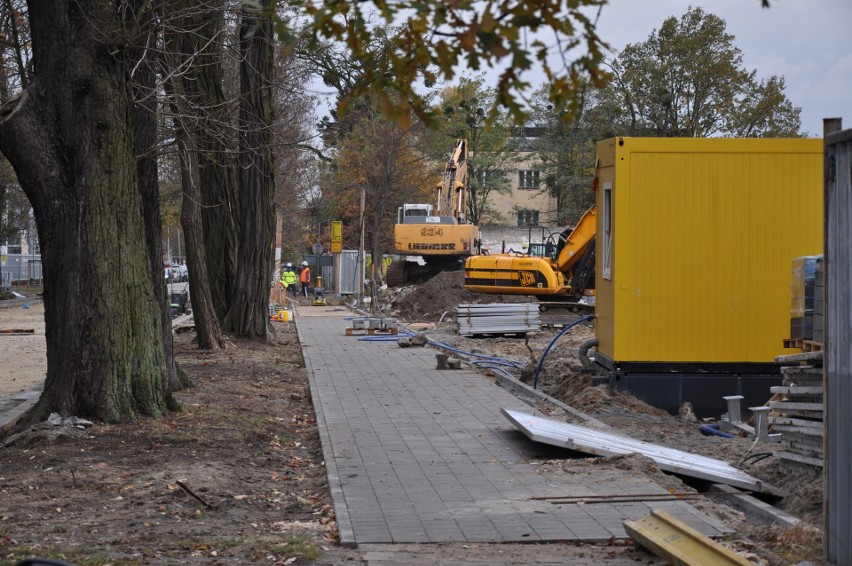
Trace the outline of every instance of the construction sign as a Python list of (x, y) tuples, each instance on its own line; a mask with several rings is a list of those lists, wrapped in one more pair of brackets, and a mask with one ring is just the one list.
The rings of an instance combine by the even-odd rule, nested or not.
[(342, 252), (342, 221), (331, 221), (331, 247), (330, 249), (331, 253), (338, 253)]

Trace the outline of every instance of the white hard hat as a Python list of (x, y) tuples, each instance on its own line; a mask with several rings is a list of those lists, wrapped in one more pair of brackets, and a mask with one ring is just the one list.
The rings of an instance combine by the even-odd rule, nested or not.
[(304, 261), (300, 264), (303, 266), (308, 266), (308, 262), (306, 261)]
[(286, 262), (286, 267), (293, 267), (292, 263), (288, 262), (287, 264)]

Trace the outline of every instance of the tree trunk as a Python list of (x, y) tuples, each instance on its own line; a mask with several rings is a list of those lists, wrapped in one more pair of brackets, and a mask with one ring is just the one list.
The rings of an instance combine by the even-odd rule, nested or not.
[(178, 134), (183, 190), (184, 194), (181, 213), (181, 223), (185, 237), (188, 265), (192, 271), (189, 282), (198, 347), (204, 349), (217, 350), (224, 347), (224, 336), (213, 306), (209, 281), (204, 275), (208, 273), (200, 206), (199, 201), (201, 193), (197, 177), (192, 173), (198, 171), (198, 152), (193, 144), (194, 138), (181, 127)]
[(228, 112), (229, 106), (223, 91), (224, 73), (223, 68), (224, 0), (208, 0), (208, 11), (192, 35), (199, 64), (195, 72), (196, 82), (200, 97), (199, 106), (204, 109), (199, 119), (200, 126), (198, 136), (201, 200), (205, 205), (200, 211), (203, 222), (204, 246), (207, 262), (207, 274), (214, 309), (220, 321), (224, 321), (230, 308), (233, 296), (232, 292), (236, 271), (237, 229), (237, 189), (236, 166), (232, 151), (237, 142)]
[(40, 237), (45, 282), (44, 293), (48, 371), (43, 394), (24, 422), (31, 422), (52, 412), (115, 422), (138, 414), (159, 415), (167, 410), (168, 381), (158, 304), (154, 293), (136, 173), (131, 122), (132, 106), (121, 21), (113, 1), (94, 0), (87, 2), (33, 2), (29, 3), (36, 73), (33, 84), (0, 110), (0, 149), (7, 156), (33, 206)]
[(199, 92), (193, 66), (185, 63), (197, 53), (192, 36), (207, 14), (196, 9), (195, 3), (188, 0), (182, 3), (173, 3), (174, 14), (182, 14), (172, 20), (175, 30), (166, 37), (167, 52), (166, 63), (170, 80), (166, 81), (166, 90), (170, 100), (181, 168), (181, 182), (183, 193), (181, 221), (186, 243), (187, 262), (190, 273), (189, 286), (198, 345), (202, 349), (216, 350), (224, 346), (224, 335), (213, 305), (210, 282), (207, 276), (208, 271), (207, 256), (204, 249), (205, 237), (201, 215), (201, 197), (198, 141), (201, 129), (198, 125), (199, 100), (203, 99)]
[(273, 87), (273, 40), (271, 14), (272, 0), (261, 0), (261, 13), (244, 4), (240, 36), (241, 68), (239, 183), (240, 192), (238, 266), (233, 303), (226, 322), (236, 335), (251, 337), (262, 337), (266, 335), (268, 317), (269, 291), (273, 276), (272, 245), (274, 237), (274, 170), (271, 150), (273, 113), (272, 109)]
[[(153, 12), (147, 9), (148, 0), (132, 0), (124, 19), (127, 25), (138, 25), (143, 32), (128, 51), (128, 57), (134, 72), (132, 76), (132, 90), (135, 103), (133, 108), (134, 148), (139, 190), (142, 200), (144, 222), (149, 262), (151, 267), (152, 281), (160, 312), (160, 321), (166, 358), (167, 379), (171, 392), (192, 385), (185, 374), (179, 372), (175, 363), (169, 291), (163, 275), (162, 235), (156, 150), (158, 129), (155, 56), (147, 47), (156, 43), (156, 35), (153, 25)], [(178, 408), (177, 402), (169, 396), (170, 408), (174, 410)]]

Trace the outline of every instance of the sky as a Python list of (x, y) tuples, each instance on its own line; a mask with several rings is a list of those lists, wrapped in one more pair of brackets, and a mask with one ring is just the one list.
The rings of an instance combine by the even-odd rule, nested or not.
[[(842, 118), (846, 129), (852, 128), (852, 33), (848, 29), (852, 16), (852, 0), (770, 0), (770, 9), (762, 8), (760, 0), (610, 0), (600, 11), (597, 30), (601, 38), (611, 46), (613, 56), (628, 44), (642, 42), (669, 17), (681, 18), (692, 5), (725, 19), (727, 32), (735, 37), (733, 44), (742, 51), (744, 69), (755, 70), (758, 80), (777, 75), (785, 77), (785, 93), (794, 106), (801, 108), (801, 125), (803, 133), (816, 137), (822, 137), (823, 118)], [(525, 77), (535, 88), (544, 81), (543, 73), (533, 71)], [(493, 80), (495, 84), (501, 70), (486, 71), (486, 81)], [(318, 115), (327, 114), (329, 101), (321, 98)], [(330, 91), (315, 81), (315, 93), (328, 95)]]
[(842, 117), (844, 129), (852, 128), (852, 35), (848, 28), (852, 18), (852, 0), (771, 0), (769, 9), (762, 8), (760, 0), (611, 0), (601, 9), (597, 32), (613, 49), (619, 50), (628, 44), (645, 41), (654, 29), (658, 29), (666, 18), (673, 16), (679, 19), (692, 5), (725, 19), (727, 32), (735, 36), (734, 45), (742, 51), (744, 68), (757, 71), (758, 79), (776, 75), (785, 76), (787, 97), (796, 106), (801, 108), (802, 130), (812, 136), (822, 137), (822, 118)]

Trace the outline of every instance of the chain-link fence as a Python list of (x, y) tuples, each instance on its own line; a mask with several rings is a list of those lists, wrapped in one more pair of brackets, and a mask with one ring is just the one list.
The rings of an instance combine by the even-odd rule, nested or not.
[(4, 289), (8, 289), (14, 285), (21, 285), (40, 284), (43, 278), (42, 271), (42, 264), (40, 255), (35, 254), (4, 254), (2, 264), (0, 264), (0, 285)]

